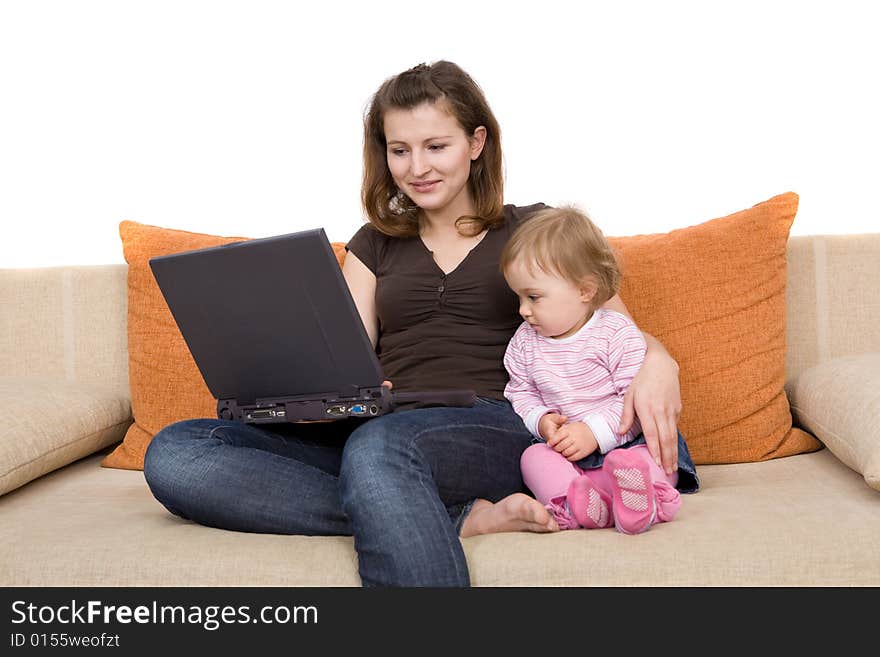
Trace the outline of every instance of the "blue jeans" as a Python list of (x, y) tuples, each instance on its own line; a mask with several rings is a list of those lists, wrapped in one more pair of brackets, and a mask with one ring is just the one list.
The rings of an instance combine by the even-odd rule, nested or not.
[(343, 420), (330, 423), (255, 426), (215, 419), (190, 420), (173, 424), (156, 433), (145, 454), (144, 475), (155, 498), (174, 514), (206, 525), (239, 531), (307, 535), (353, 535), (362, 583), (366, 586), (469, 586), (469, 574), (458, 532), (474, 498), (494, 501), (524, 489), (518, 460), (532, 437), (507, 401), (479, 398), (473, 408), (433, 407), (398, 412), (367, 420)]

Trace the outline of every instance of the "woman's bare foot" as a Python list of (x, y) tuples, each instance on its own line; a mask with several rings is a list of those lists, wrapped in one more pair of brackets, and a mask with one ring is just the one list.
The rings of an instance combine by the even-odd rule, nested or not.
[(542, 533), (559, 531), (558, 525), (546, 508), (537, 500), (522, 493), (515, 493), (494, 504), (482, 498), (475, 501), (461, 528), (460, 537), (465, 538), (481, 534), (523, 531)]

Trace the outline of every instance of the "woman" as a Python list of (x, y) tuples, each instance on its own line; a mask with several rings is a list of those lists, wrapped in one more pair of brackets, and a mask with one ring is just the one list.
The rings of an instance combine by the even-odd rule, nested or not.
[[(460, 538), (498, 531), (551, 532), (559, 528), (541, 503), (522, 493), (519, 459), (532, 437), (503, 395), (507, 377), (502, 361), (506, 345), (519, 323), (517, 297), (509, 291), (497, 265), (500, 252), (513, 229), (541, 205), (524, 208), (503, 205), (500, 130), (479, 87), (455, 64), (439, 61), (431, 66), (421, 65), (387, 80), (375, 94), (365, 119), (363, 201), (369, 221), (349, 242), (343, 273), (386, 375), (398, 391), (470, 387), (478, 392), (473, 408), (417, 408), (371, 419), (263, 427), (211, 419), (183, 421), (165, 428), (154, 437), (146, 453), (144, 474), (153, 493), (171, 512), (203, 524), (240, 531), (319, 535), (353, 535), (364, 586), (468, 586), (469, 576)], [(669, 470), (677, 464), (677, 418), (680, 406), (676, 364), (655, 339), (649, 337), (645, 364), (631, 386), (622, 423), (625, 432), (637, 411), (653, 455)], [(625, 305), (615, 296), (604, 306), (626, 313)]]

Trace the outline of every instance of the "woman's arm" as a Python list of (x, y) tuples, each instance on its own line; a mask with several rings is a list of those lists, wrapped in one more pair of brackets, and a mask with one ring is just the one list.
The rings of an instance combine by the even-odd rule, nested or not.
[[(668, 474), (677, 470), (678, 456), (677, 424), (681, 410), (681, 400), (678, 376), (679, 368), (677, 363), (656, 338), (643, 332), (647, 347), (644, 363), (630, 385), (624, 397), (624, 408), (618, 433), (624, 433), (629, 430), (636, 414), (639, 418), (648, 449), (655, 460)], [(603, 307), (623, 314), (633, 319), (618, 294), (614, 295)]]
[(370, 340), (375, 350), (378, 338), (378, 321), (375, 304), (376, 284), (376, 277), (350, 250), (346, 255), (343, 266), (343, 274)]

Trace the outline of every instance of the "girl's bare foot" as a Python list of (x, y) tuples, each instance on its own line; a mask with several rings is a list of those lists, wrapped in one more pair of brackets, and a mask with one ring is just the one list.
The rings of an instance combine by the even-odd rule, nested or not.
[(481, 534), (523, 531), (542, 533), (559, 531), (558, 525), (546, 508), (537, 500), (522, 493), (515, 493), (494, 504), (482, 498), (475, 501), (461, 528), (460, 537), (465, 538)]

